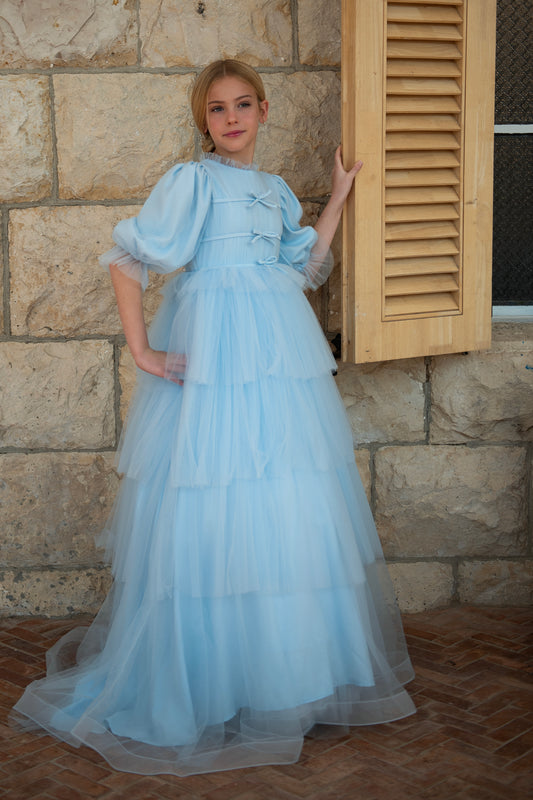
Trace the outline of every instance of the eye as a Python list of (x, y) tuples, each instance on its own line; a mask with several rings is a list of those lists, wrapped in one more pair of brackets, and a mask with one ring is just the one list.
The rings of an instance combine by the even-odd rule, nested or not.
[(214, 106), (216, 107), (212, 107), (208, 110), (211, 112), (218, 112), (223, 111), (223, 107), (221, 106)]
[(250, 101), (242, 101), (239, 105), (239, 106), (244, 108), (248, 107), (252, 106), (251, 105)]

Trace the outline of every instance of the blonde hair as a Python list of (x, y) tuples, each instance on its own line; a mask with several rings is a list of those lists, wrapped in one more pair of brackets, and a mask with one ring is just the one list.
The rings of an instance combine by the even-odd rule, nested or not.
[(239, 78), (250, 84), (257, 96), (258, 102), (264, 101), (266, 96), (262, 80), (258, 73), (249, 65), (234, 59), (226, 59), (212, 62), (199, 74), (193, 86), (191, 97), (191, 105), (193, 117), (196, 125), (202, 136), (202, 150), (209, 152), (214, 151), (215, 146), (207, 128), (207, 98), (211, 85), (217, 80), (227, 76), (231, 76)]

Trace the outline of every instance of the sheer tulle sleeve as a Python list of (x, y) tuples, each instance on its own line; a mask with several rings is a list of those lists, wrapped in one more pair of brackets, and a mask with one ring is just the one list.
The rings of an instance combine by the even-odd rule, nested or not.
[(98, 258), (100, 265), (106, 269), (112, 264), (116, 265), (123, 273), (142, 284), (141, 285), (144, 292), (148, 284), (148, 270), (151, 265), (142, 262), (136, 259), (119, 245), (116, 245)]
[(301, 205), (292, 191), (282, 179), (278, 178), (280, 186), (280, 194), (283, 229), (280, 250), (280, 257), (283, 262), (291, 266), (303, 275), (304, 281), (303, 288), (315, 290), (326, 281), (330, 274), (333, 266), (333, 258), (330, 248), (319, 236), (315, 229), (309, 226), (300, 226), (302, 211)]
[(169, 273), (189, 263), (194, 255), (210, 204), (211, 192), (207, 171), (199, 163), (191, 162), (183, 165), (176, 165), (164, 175), (156, 185), (137, 216), (119, 221), (112, 233), (116, 246), (101, 256), (99, 260), (101, 265), (106, 268), (115, 263), (123, 272), (141, 283), (144, 289), (148, 283), (147, 269), (160, 273)]

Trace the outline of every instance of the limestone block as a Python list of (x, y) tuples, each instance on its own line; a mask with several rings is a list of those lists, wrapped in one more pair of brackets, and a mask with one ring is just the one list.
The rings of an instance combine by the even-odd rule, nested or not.
[(451, 564), (435, 562), (420, 562), (416, 563), (395, 563), (389, 564), (389, 570), (398, 601), (399, 609), (405, 613), (414, 613), (447, 606), (451, 603), (454, 590), (454, 582)]
[[(10, 212), (11, 324), (13, 333), (17, 335), (51, 336), (108, 335), (122, 332), (114, 294), (108, 274), (98, 264), (98, 255), (113, 246), (111, 235), (114, 225), (122, 218), (137, 215), (140, 205), (115, 207), (93, 206), (77, 206), (19, 209)], [(146, 319), (150, 321), (161, 300), (160, 290), (165, 278), (152, 272), (150, 276), (150, 284), (144, 296)]]
[(192, 117), (189, 110), (188, 93), (192, 79), (191, 75), (126, 74), (58, 74), (54, 76), (58, 157), (59, 190), (61, 198), (113, 199), (146, 196), (159, 177), (176, 162), (190, 160), (194, 141)]
[(34, 0), (10, 0), (2, 3), (0, 9), (0, 67), (11, 67), (98, 66), (136, 64), (136, 22), (135, 3), (130, 0), (93, 0), (89, 3), (84, 0), (47, 0), (46, 4)]
[(508, 556), (525, 554), (527, 549), (527, 473), (525, 448), (488, 446), (476, 448), (445, 446), (408, 446), (404, 447), (383, 447), (375, 455), (376, 483), (376, 521), (386, 557)]
[(50, 194), (52, 183), (52, 143), (50, 123), (50, 104), (48, 78), (44, 76), (12, 75), (2, 75), (0, 81), (0, 202), (18, 202), (36, 200), (43, 198)]
[(359, 449), (355, 451), (355, 457), (357, 468), (363, 484), (368, 501), (370, 502), (371, 496), (371, 481), (370, 458), (370, 452), (365, 449)]
[(107, 569), (90, 569), (82, 568), (77, 570), (57, 570), (53, 569), (35, 570), (0, 570), (0, 615), (10, 616), (37, 615), (48, 617), (61, 617), (77, 613), (95, 613), (99, 608), (111, 586), (111, 575)]
[(0, 413), (0, 446), (23, 448), (103, 448), (113, 446), (115, 438), (113, 369), (113, 346), (107, 342), (91, 340), (41, 343), (0, 342), (0, 383), (3, 395)]
[(335, 265), (328, 281), (328, 308), (327, 329), (328, 333), (339, 333), (342, 329), (342, 235), (340, 226), (332, 242), (332, 249)]
[(432, 404), (430, 434), (432, 443), (452, 443), (476, 440), (495, 441), (533, 441), (533, 325), (516, 325), (494, 326), (494, 341), (490, 352), (472, 353), (465, 355), (453, 355), (434, 358), (431, 381), (432, 391)]
[(533, 323), (521, 321), (514, 322), (510, 321), (493, 322), (492, 329), (492, 339), (491, 352), (504, 352), (509, 348), (510, 343), (514, 343), (513, 347), (520, 350), (520, 345), (527, 347), (533, 340)]
[(324, 328), (324, 307), (325, 299), (324, 290), (325, 292), (324, 284), (315, 291), (309, 290), (305, 292), (307, 299), (313, 310), (321, 327)]
[(112, 453), (13, 453), (0, 455), (0, 505), (2, 509), (2, 526), (0, 532), (0, 560), (9, 567), (79, 564), (93, 564), (100, 559), (101, 553), (96, 551), (94, 538), (103, 528), (114, 498), (118, 481), (114, 470)]
[(315, 226), (321, 213), (322, 207), (321, 203), (305, 201), (301, 203), (302, 209), (302, 215), (300, 223), (303, 226)]
[(290, 0), (233, 0), (229, 3), (225, 0), (207, 0), (203, 2), (177, 3), (172, 0), (140, 0), (140, 31), (142, 46), (142, 65), (150, 67), (204, 65), (218, 58), (236, 58), (252, 65), (289, 65), (292, 59), (292, 31)]
[(459, 598), (462, 603), (481, 605), (510, 606), (528, 606), (533, 604), (533, 560), (514, 561), (502, 560), (500, 561), (480, 561), (464, 562), (459, 565)]
[[(308, 291), (307, 296), (325, 332), (337, 332), (342, 327), (341, 312), (341, 295), (340, 291), (342, 248), (342, 236), (339, 228), (333, 240), (331, 248), (334, 264), (332, 272), (327, 282), (316, 291)], [(323, 203), (302, 202), (303, 212), (301, 225), (315, 226), (323, 209)]]
[(340, 140), (340, 80), (338, 74), (330, 71), (285, 74), (274, 73), (263, 75), (267, 98), (271, 101), (267, 123), (260, 129), (255, 156), (262, 169), (282, 176), (299, 197), (318, 197), (330, 192), (330, 178), (335, 150)]
[[(0, 263), (0, 335), (4, 333), (4, 313), (3, 309), (4, 303), (4, 278), (3, 280), (4, 272), (4, 268), (1, 260)], [(2, 233), (0, 230), (0, 253), (3, 252), (3, 240)]]
[(424, 393), (425, 371), (423, 359), (408, 359), (391, 362), (359, 365), (338, 363), (337, 384), (345, 404), (352, 429), (355, 444), (363, 443), (400, 441), (405, 442), (424, 441)]
[(298, 0), (299, 56), (301, 63), (312, 65), (340, 65), (341, 49), (341, 0)]
[(125, 345), (120, 349), (119, 368), (120, 400), (120, 414), (121, 422), (124, 423), (126, 418), (128, 409), (133, 393), (135, 386), (136, 376), (137, 372), (135, 363), (127, 345)]

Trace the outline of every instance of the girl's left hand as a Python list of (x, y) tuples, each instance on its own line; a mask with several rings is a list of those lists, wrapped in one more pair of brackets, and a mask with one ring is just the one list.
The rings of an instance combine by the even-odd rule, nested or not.
[(187, 358), (185, 354), (180, 354), (167, 352), (166, 356), (165, 371), (164, 376), (166, 379), (179, 384), (181, 386), (185, 385), (183, 379), (187, 364)]
[(184, 375), (187, 364), (186, 354), (169, 353), (162, 351), (155, 350), (148, 346), (138, 353), (135, 359), (136, 365), (142, 370), (158, 377), (164, 378), (180, 385), (184, 383)]
[(332, 172), (332, 184), (331, 197), (343, 205), (351, 189), (355, 176), (359, 172), (363, 165), (362, 161), (357, 161), (349, 171), (345, 170), (342, 161), (342, 150), (340, 145), (335, 152), (334, 166)]

